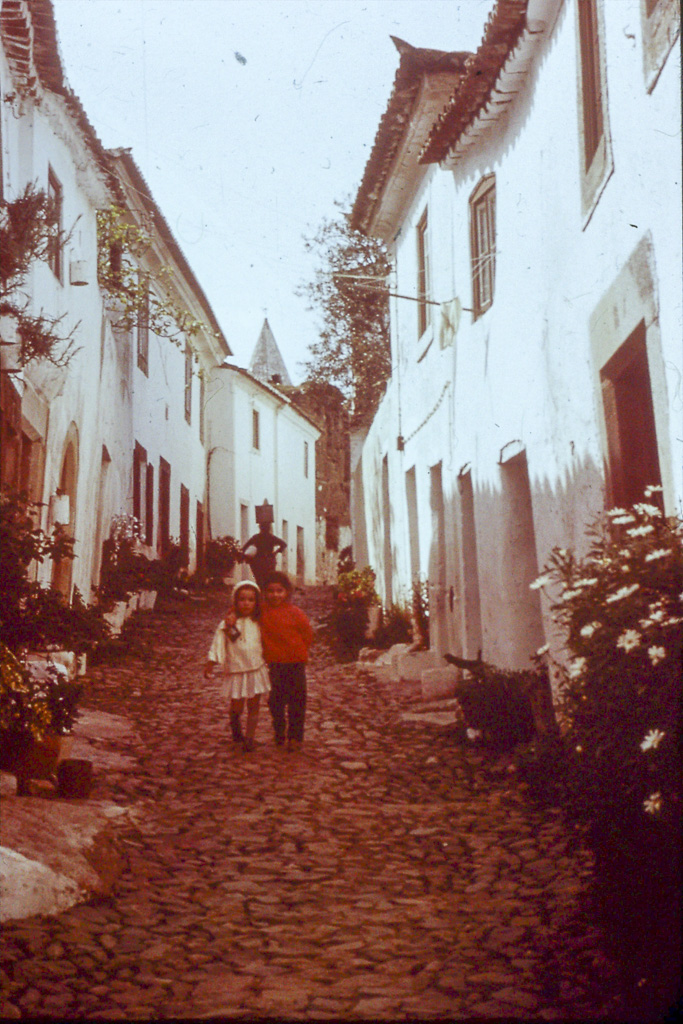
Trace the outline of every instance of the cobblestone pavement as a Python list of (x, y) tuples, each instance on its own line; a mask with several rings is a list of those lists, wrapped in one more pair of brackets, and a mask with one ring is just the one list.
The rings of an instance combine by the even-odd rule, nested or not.
[(274, 746), (267, 708), (259, 725), (257, 751), (247, 755), (231, 745), (218, 680), (203, 681), (201, 668), (220, 610), (216, 603), (186, 602), (145, 617), (137, 628), (134, 650), (115, 665), (92, 669), (86, 704), (132, 719), (142, 740), (140, 748), (121, 750), (138, 758), (138, 769), (99, 778), (93, 796), (141, 805), (143, 822), (125, 840), (127, 864), (111, 898), (74, 907), (56, 918), (31, 918), (3, 928), (5, 1012), (59, 1019), (159, 1019), (185, 1016), (306, 1019), (604, 1019), (619, 1016), (613, 965), (601, 951), (599, 931), (583, 911), (591, 864), (557, 811), (533, 808), (505, 764), (487, 754), (458, 746), (449, 732), (400, 717), (414, 707), (394, 689), (336, 664), (319, 644), (310, 668), (306, 738), (302, 752), (288, 755)]

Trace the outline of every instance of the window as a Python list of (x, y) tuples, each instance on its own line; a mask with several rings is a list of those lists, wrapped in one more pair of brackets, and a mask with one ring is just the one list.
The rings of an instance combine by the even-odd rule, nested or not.
[(141, 538), (145, 536), (145, 524), (146, 502), (143, 506), (143, 495), (145, 495), (147, 454), (146, 449), (135, 441), (134, 454), (133, 479), (133, 515), (140, 525), (140, 534)]
[(187, 424), (191, 423), (192, 393), (192, 349), (186, 341), (185, 350), (185, 370), (184, 393), (184, 413)]
[(145, 522), (144, 542), (150, 547), (153, 543), (154, 503), (154, 473), (153, 466), (148, 463), (146, 468), (145, 491), (145, 505), (146, 509)]
[(680, 28), (680, 0), (641, 0), (641, 17), (645, 82), (648, 92), (653, 89), (669, 54), (679, 34)]
[(179, 540), (181, 565), (187, 569), (189, 562), (189, 524), (190, 502), (190, 496), (188, 488), (181, 484), (180, 489), (180, 527)]
[(63, 282), (63, 258), (62, 241), (63, 219), (63, 193), (62, 186), (51, 168), (49, 168), (47, 194), (49, 206), (49, 215), (53, 232), (49, 240), (48, 249), (48, 264), (59, 281)]
[(260, 418), (258, 410), (254, 409), (252, 412), (252, 447), (256, 450), (260, 450)]
[(417, 296), (419, 300), (418, 305), (418, 338), (424, 334), (430, 322), (430, 307), (428, 303), (431, 289), (429, 259), (428, 213), (426, 209), (417, 225)]
[(170, 502), (171, 468), (169, 463), (161, 457), (159, 463), (159, 500), (158, 537), (157, 544), (160, 554), (165, 555), (170, 547)]
[(581, 53), (581, 77), (583, 104), (584, 162), (586, 172), (595, 155), (603, 130), (602, 108), (600, 82), (599, 40), (597, 18), (596, 0), (581, 0), (578, 4), (579, 30)]
[(308, 479), (309, 471), (309, 446), (308, 442), (304, 441), (304, 449), (303, 453), (304, 457), (303, 467), (304, 473), (304, 477)]
[(139, 285), (142, 295), (140, 307), (138, 310), (137, 327), (137, 364), (143, 373), (148, 374), (149, 342), (149, 301), (148, 280), (145, 274), (139, 273)]
[(629, 505), (643, 500), (644, 489), (649, 485), (661, 486), (661, 478), (653, 403), (645, 337), (645, 327), (643, 322), (606, 363), (600, 374), (607, 439), (608, 465), (608, 498), (611, 505)]
[(494, 292), (495, 278), (496, 225), (495, 216), (496, 210), (495, 175), (488, 175), (479, 184), (470, 198), (470, 235), (474, 318), (480, 316), (492, 305)]
[(577, 5), (579, 61), (579, 79), (578, 83), (580, 124), (579, 131), (582, 166), (581, 188), (583, 214), (590, 214), (612, 169), (611, 154), (607, 130), (607, 111), (603, 48), (602, 11), (601, 0), (579, 0)]
[(205, 444), (205, 414), (204, 410), (205, 398), (205, 380), (200, 370), (199, 383), (199, 436), (201, 444)]

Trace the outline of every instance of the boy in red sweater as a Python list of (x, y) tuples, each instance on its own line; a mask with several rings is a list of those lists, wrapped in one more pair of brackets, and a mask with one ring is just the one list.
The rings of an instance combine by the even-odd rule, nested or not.
[(264, 657), (269, 666), (271, 685), (269, 704), (277, 746), (283, 746), (286, 739), (289, 751), (299, 750), (303, 739), (306, 704), (306, 664), (313, 637), (313, 630), (309, 619), (301, 609), (291, 603), (292, 585), (287, 574), (274, 570), (264, 578), (264, 599), (260, 621)]

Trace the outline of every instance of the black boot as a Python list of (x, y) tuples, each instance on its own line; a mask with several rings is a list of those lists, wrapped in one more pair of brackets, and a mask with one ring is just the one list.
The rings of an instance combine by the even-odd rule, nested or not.
[(233, 740), (235, 743), (239, 743), (243, 741), (243, 735), (241, 725), (241, 720), (238, 714), (231, 712), (230, 715), (230, 724)]

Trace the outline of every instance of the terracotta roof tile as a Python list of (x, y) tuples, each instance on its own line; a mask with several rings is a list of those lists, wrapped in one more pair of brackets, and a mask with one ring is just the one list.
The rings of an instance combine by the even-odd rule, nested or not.
[(497, 0), (486, 24), (482, 42), (475, 54), (470, 57), (466, 63), (464, 74), (449, 102), (438, 118), (420, 155), (420, 163), (430, 163), (442, 161), (458, 140), (464, 131), (477, 117), (488, 103), (504, 65), (517, 45), (527, 26), (526, 17), (528, 0)]
[(428, 75), (450, 73), (456, 83), (464, 70), (466, 59), (472, 55), (468, 52), (451, 52), (413, 47), (404, 41), (392, 36), (392, 40), (399, 52), (400, 58), (389, 103), (378, 127), (372, 152), (366, 166), (350, 218), (352, 227), (363, 230), (371, 216), (373, 208), (381, 196), (395, 156), (400, 146), (424, 77)]

